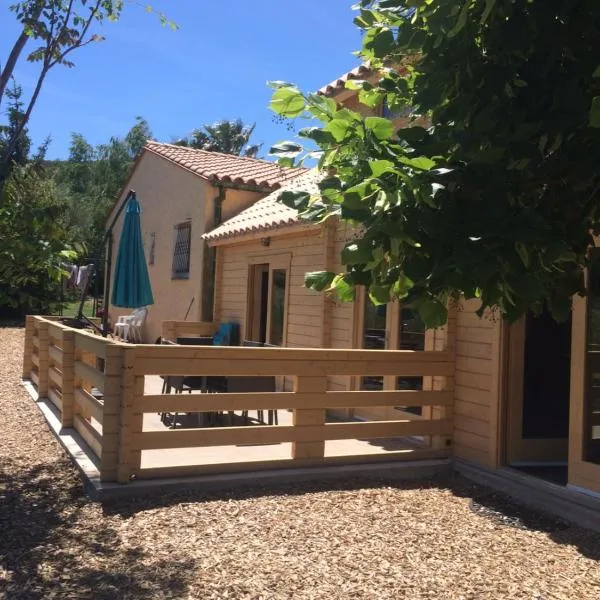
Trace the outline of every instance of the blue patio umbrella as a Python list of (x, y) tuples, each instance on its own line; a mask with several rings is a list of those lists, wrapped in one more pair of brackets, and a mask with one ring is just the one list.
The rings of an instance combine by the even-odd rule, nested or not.
[(134, 193), (132, 193), (127, 203), (114, 274), (111, 302), (114, 307), (137, 308), (153, 304), (154, 301), (143, 248), (140, 218), (140, 206)]

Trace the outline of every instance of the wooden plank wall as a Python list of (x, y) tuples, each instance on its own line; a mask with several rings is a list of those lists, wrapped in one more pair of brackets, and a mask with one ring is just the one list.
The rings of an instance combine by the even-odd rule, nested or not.
[(498, 330), (501, 326), (500, 322), (487, 318), (479, 318), (475, 313), (479, 305), (478, 300), (462, 301), (456, 315), (456, 357), (454, 423), (454, 452), (456, 457), (492, 467), (494, 459), (493, 445), (495, 438), (491, 429), (496, 426), (493, 416), (497, 409), (496, 403), (498, 399), (498, 371), (500, 367), (497, 344), (499, 339)]
[[(331, 348), (352, 348), (354, 339), (353, 332), (355, 326), (354, 319), (354, 302), (335, 302), (331, 310)], [(341, 263), (341, 252), (348, 240), (350, 240), (353, 234), (353, 230), (348, 224), (340, 223), (336, 226), (335, 236), (333, 272), (344, 272), (344, 267)], [(329, 390), (352, 390), (352, 382), (351, 377), (345, 376), (331, 376), (329, 379)]]
[(304, 288), (304, 276), (306, 272), (324, 268), (325, 251), (324, 242), (319, 231), (307, 231), (296, 235), (272, 237), (269, 248), (262, 246), (259, 240), (222, 247), (222, 294), (220, 317), (222, 321), (239, 321), (243, 338), (246, 330), (246, 321), (249, 265), (259, 257), (264, 257), (264, 262), (268, 263), (270, 258), (287, 253), (291, 255), (291, 271), (288, 275), (288, 284), (290, 288), (287, 315), (287, 347), (320, 347), (321, 329), (319, 319), (322, 313), (324, 301), (323, 295)]

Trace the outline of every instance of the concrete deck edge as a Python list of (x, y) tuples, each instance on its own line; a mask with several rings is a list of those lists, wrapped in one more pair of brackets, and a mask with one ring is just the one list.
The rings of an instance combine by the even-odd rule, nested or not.
[(348, 478), (374, 478), (381, 477), (400, 480), (415, 479), (425, 479), (449, 473), (452, 467), (451, 459), (444, 459), (409, 461), (392, 461), (361, 464), (326, 465), (314, 467), (275, 469), (268, 471), (253, 471), (212, 475), (203, 475), (147, 480), (139, 480), (124, 484), (100, 481), (100, 473), (94, 460), (92, 451), (77, 432), (70, 428), (62, 428), (58, 413), (52, 402), (45, 398), (39, 398), (36, 389), (29, 380), (23, 380), (23, 385), (38, 407), (53, 433), (83, 476), (85, 491), (94, 500), (104, 500), (172, 491), (196, 490), (200, 489), (208, 491), (225, 490), (245, 486), (272, 486), (303, 481), (330, 480)]
[(23, 380), (22, 385), (31, 397), (47, 422), (48, 426), (82, 475), (86, 493), (93, 499), (97, 499), (96, 489), (101, 485), (99, 470), (95, 461), (93, 452), (74, 428), (62, 428), (58, 411), (51, 401), (46, 398), (39, 398), (37, 391), (30, 380)]
[(600, 500), (578, 491), (568, 486), (563, 486), (521, 473), (507, 467), (492, 469), (460, 459), (454, 459), (454, 469), (468, 479), (508, 495), (522, 504), (543, 512), (554, 515), (581, 526), (600, 533)]

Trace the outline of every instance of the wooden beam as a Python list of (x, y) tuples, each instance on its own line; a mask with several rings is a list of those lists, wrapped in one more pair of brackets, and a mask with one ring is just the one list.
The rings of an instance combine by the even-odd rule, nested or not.
[(49, 335), (51, 339), (62, 343), (63, 337), (63, 333), (65, 329), (69, 329), (67, 327), (61, 324), (57, 323), (49, 323), (48, 326)]
[(54, 388), (49, 388), (48, 393), (48, 398), (62, 414), (63, 403), (61, 394)]
[(49, 346), (49, 356), (52, 361), (59, 366), (62, 365), (63, 359), (63, 353), (62, 349), (54, 345)]
[(450, 454), (449, 450), (414, 449), (398, 450), (375, 454), (332, 456), (320, 458), (292, 459), (278, 459), (259, 461), (244, 461), (212, 464), (143, 468), (138, 474), (138, 479), (151, 479), (167, 477), (182, 477), (198, 475), (261, 471), (277, 469), (325, 466), (369, 464), (429, 460), (449, 458)]
[(29, 378), (29, 374), (33, 367), (33, 339), (35, 332), (35, 326), (34, 317), (28, 314), (26, 317), (25, 333), (25, 337), (23, 351), (23, 358), (22, 375), (23, 379)]
[(39, 397), (46, 397), (48, 390), (48, 381), (49, 353), (48, 355), (49, 346), (48, 321), (40, 320), (38, 327), (39, 346), (38, 351), (38, 357), (39, 361), (38, 368), (38, 374), (39, 378), (38, 385), (38, 393)]
[(103, 373), (89, 365), (80, 361), (75, 361), (75, 377), (89, 382), (103, 392), (105, 379)]
[(200, 337), (205, 336), (212, 336), (217, 331), (218, 323), (212, 322), (188, 321), (179, 321), (169, 320), (162, 322), (162, 337), (165, 339), (174, 340), (178, 337), (189, 337), (196, 336)]
[(439, 391), (415, 391), (354, 391), (328, 392), (318, 395), (310, 393), (292, 392), (266, 393), (257, 392), (241, 393), (170, 394), (141, 396), (137, 399), (135, 408), (145, 413), (162, 412), (202, 412), (263, 409), (268, 410), (281, 410), (297, 408), (340, 408), (384, 406), (451, 406), (453, 402), (453, 392)]
[(146, 358), (219, 360), (258, 360), (269, 361), (273, 360), (286, 361), (336, 362), (340, 361), (385, 363), (422, 364), (451, 362), (452, 355), (448, 352), (438, 351), (382, 350), (316, 348), (267, 348), (228, 346), (194, 346), (172, 345), (138, 345), (137, 350), (137, 358), (141, 360)]
[[(452, 376), (455, 367), (451, 362), (443, 360), (443, 356), (436, 357), (426, 356), (420, 361), (411, 358), (406, 360), (379, 360), (375, 357), (355, 357), (344, 359), (342, 355), (337, 359), (321, 357), (317, 353), (310, 359), (289, 360), (284, 356), (278, 356), (277, 352), (267, 356), (271, 349), (251, 348), (244, 349), (258, 352), (247, 355), (231, 357), (227, 354), (205, 354), (198, 349), (196, 356), (193, 349), (185, 353), (175, 346), (163, 346), (177, 351), (172, 356), (160, 355), (147, 355), (136, 360), (135, 369), (137, 374), (180, 375), (283, 375), (294, 376), (361, 375), (432, 376)], [(442, 354), (433, 351), (431, 354)], [(424, 352), (418, 354), (428, 354)]]
[(74, 372), (75, 358), (74, 340), (75, 333), (74, 329), (63, 332), (63, 345), (61, 366), (62, 376), (62, 386), (61, 390), (62, 396), (62, 407), (61, 422), (63, 427), (72, 427), (73, 425), (75, 374)]
[(107, 339), (91, 334), (80, 331), (78, 331), (75, 336), (75, 349), (78, 350), (91, 353), (97, 357), (105, 359), (106, 355), (106, 348), (109, 343)]
[[(301, 431), (305, 428), (324, 427), (326, 418), (325, 409), (322, 405), (318, 408), (295, 408), (293, 414), (293, 427)], [(295, 378), (294, 392), (299, 393), (303, 393), (313, 396), (316, 402), (324, 398), (327, 388), (327, 377), (317, 377), (305, 376)], [(304, 441), (294, 440), (292, 446), (292, 457), (295, 459), (316, 458), (320, 458), (324, 457), (325, 449), (325, 442), (323, 438), (318, 440)]]
[(32, 370), (31, 372), (30, 370), (29, 376), (30, 380), (34, 383), (35, 386), (39, 388), (39, 377), (37, 372)]
[(49, 380), (57, 386), (62, 391), (62, 374), (59, 370), (54, 367), (50, 367), (48, 371), (48, 376)]
[(97, 399), (86, 391), (78, 387), (75, 391), (75, 402), (82, 410), (84, 414), (88, 414), (101, 424), (103, 423), (103, 404)]
[(359, 439), (424, 435), (449, 435), (452, 431), (452, 422), (444, 420), (428, 421), (407, 421), (391, 421), (352, 423), (335, 423), (323, 425), (298, 427), (290, 426), (274, 426), (230, 427), (206, 429), (180, 430), (136, 433), (131, 436), (131, 445), (140, 450), (178, 448), (222, 446), (259, 443), (264, 444), (273, 444), (291, 442), (316, 442), (326, 440)]
[(102, 436), (89, 422), (83, 419), (78, 415), (74, 415), (74, 428), (81, 436), (97, 457), (100, 458), (102, 451)]

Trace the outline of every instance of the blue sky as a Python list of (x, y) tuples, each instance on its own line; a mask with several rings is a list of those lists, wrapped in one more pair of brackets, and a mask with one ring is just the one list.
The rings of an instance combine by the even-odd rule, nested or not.
[[(267, 107), (271, 95), (266, 80), (291, 80), (305, 90), (314, 90), (359, 64), (352, 52), (360, 46), (360, 35), (353, 23), (352, 0), (217, 0), (147, 0), (155, 9), (163, 12), (181, 27), (177, 32), (161, 26), (156, 16), (145, 13), (145, 1), (129, 3), (119, 23), (107, 23), (97, 30), (107, 40), (71, 54), (76, 68), (57, 67), (49, 75), (30, 123), (30, 133), (35, 143), (41, 142), (49, 133), (52, 137), (48, 158), (66, 158), (72, 132), (82, 133), (91, 143), (102, 143), (112, 136), (125, 134), (138, 115), (147, 119), (157, 140), (168, 141), (187, 134), (193, 129), (222, 118), (240, 118), (258, 124), (252, 141), (264, 143), (263, 155), (271, 144), (292, 137), (283, 125), (274, 123)], [(0, 18), (0, 61), (4, 62), (18, 29), (13, 15), (3, 6)], [(21, 61), (14, 74), (28, 96), (34, 84), (37, 66)]]

